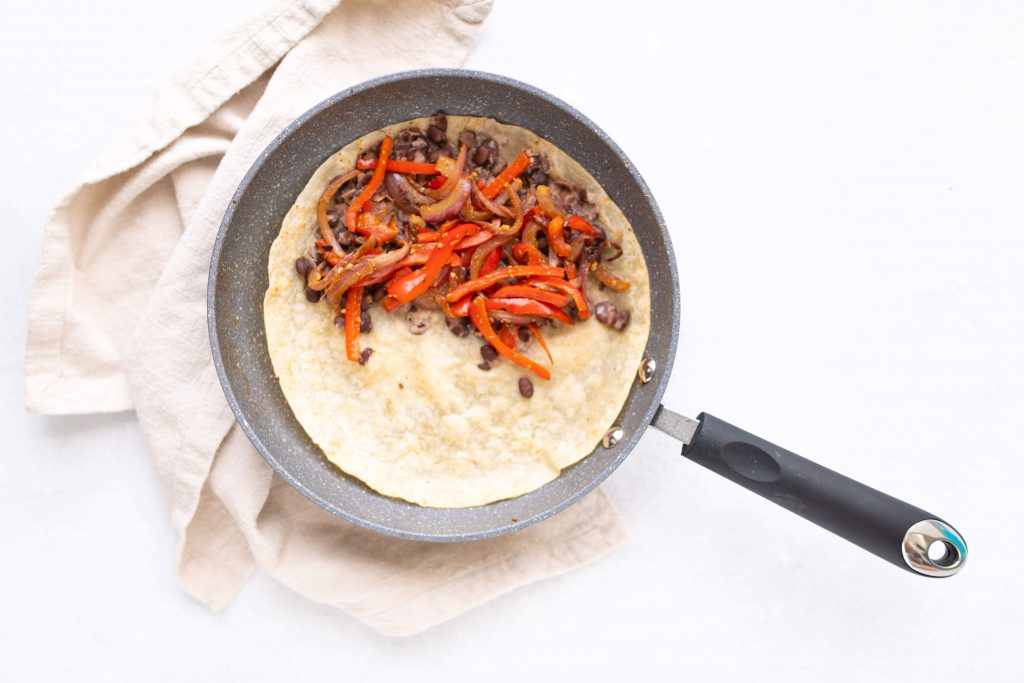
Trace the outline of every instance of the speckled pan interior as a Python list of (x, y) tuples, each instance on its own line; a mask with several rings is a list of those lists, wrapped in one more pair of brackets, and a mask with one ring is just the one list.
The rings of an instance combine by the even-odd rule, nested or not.
[[(537, 88), (500, 76), (472, 71), (439, 69), (404, 72), (368, 81), (325, 100), (292, 123), (267, 147), (244, 177), (226, 211), (213, 250), (208, 289), (208, 322), (214, 361), (228, 401), (242, 429), (258, 451), (282, 478), (319, 506), (348, 521), (385, 534), (423, 541), (468, 541), (513, 532), (563, 510), (596, 488), (630, 452), (652, 419), (667, 384), (677, 345), (680, 309), (677, 272), (671, 244), (660, 211), (639, 173), (612, 140), (575, 109)], [(432, 114), (440, 109), (452, 114), (488, 116), (533, 130), (573, 156), (596, 178), (629, 219), (641, 244), (651, 279), (652, 321), (648, 350), (659, 366), (655, 380), (641, 386), (636, 380), (618, 421), (626, 436), (611, 449), (601, 447), (542, 488), (517, 498), (473, 508), (449, 509), (425, 508), (380, 495), (330, 464), (294, 417), (273, 373), (264, 331), (262, 305), (268, 283), (267, 264), (269, 250), (294, 199), (325, 158), (355, 138), (395, 122)]]

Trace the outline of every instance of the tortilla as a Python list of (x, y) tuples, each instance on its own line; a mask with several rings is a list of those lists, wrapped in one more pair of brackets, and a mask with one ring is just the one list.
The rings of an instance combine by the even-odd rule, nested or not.
[[(309, 251), (317, 229), (316, 202), (329, 180), (352, 167), (362, 150), (372, 147), (385, 133), (393, 135), (414, 124), (426, 130), (427, 118), (401, 122), (365, 136), (345, 146), (319, 167), (287, 214), (269, 255), (269, 286), (263, 303), (268, 347), (276, 375), (295, 417), (331, 462), (380, 493), (430, 507), (468, 507), (519, 496), (555, 479), (562, 469), (588, 456), (614, 422), (628, 395), (644, 353), (650, 326), (649, 280), (641, 248), (625, 216), (589, 174), (565, 152), (526, 129), (483, 118), (448, 115), (448, 136), (454, 140), (465, 127), (501, 140), (501, 156), (507, 162), (524, 148), (546, 153), (551, 163), (551, 176), (577, 183), (598, 207), (598, 222), (624, 251), (610, 266), (613, 272), (633, 285), (625, 292), (600, 291), (592, 278), (586, 293), (591, 304), (607, 299), (631, 312), (630, 324), (619, 332), (591, 318), (573, 326), (557, 325), (543, 329), (555, 361), (552, 367), (535, 341), (524, 352), (552, 369), (552, 380), (544, 381), (503, 358), (488, 372), (479, 369), (481, 338), (453, 336), (438, 311), (425, 335), (412, 335), (402, 312), (388, 314), (378, 306), (371, 308), (373, 331), (361, 336), (361, 345), (375, 350), (365, 367), (345, 359), (344, 332), (332, 323), (334, 315), (324, 303), (311, 305), (304, 296), (305, 283), (295, 273), (295, 260)], [(517, 388), (518, 379), (529, 375), (535, 390), (531, 399), (522, 398)]]

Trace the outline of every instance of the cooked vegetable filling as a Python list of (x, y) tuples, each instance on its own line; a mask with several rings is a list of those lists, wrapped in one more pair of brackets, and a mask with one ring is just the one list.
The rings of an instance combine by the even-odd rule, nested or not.
[[(587, 277), (593, 278), (602, 290), (625, 291), (631, 283), (615, 275), (609, 263), (622, 255), (622, 248), (608, 238), (584, 189), (550, 175), (550, 163), (542, 153), (523, 148), (507, 165), (501, 161), (501, 141), (466, 129), (456, 141), (447, 139), (447, 117), (442, 112), (431, 118), (426, 131), (410, 126), (393, 137), (386, 135), (348, 171), (329, 181), (317, 204), (318, 238), (294, 266), (306, 283), (306, 300), (333, 309), (336, 325), (344, 330), (346, 359), (365, 366), (373, 349), (361, 347), (360, 336), (372, 332), (371, 311), (377, 303), (388, 314), (406, 316), (411, 334), (424, 334), (438, 310), (452, 333), (465, 338), (473, 328), (486, 341), (480, 370), (488, 370), (500, 355), (546, 381), (552, 376), (549, 367), (525, 354), (525, 346), (535, 338), (550, 365), (554, 363), (541, 331), (545, 326), (574, 325), (595, 316), (599, 322), (621, 332), (628, 324), (630, 313), (604, 301), (591, 305), (586, 296)], [(527, 399), (533, 394), (533, 384), (525, 377), (519, 381), (520, 394)]]

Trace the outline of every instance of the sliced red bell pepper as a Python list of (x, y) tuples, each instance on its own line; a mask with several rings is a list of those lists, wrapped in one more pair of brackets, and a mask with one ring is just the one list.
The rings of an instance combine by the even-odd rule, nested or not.
[(486, 310), (504, 310), (516, 315), (530, 315), (550, 318), (569, 325), (574, 324), (571, 318), (561, 309), (538, 300), (523, 298), (512, 298), (504, 299), (492, 298), (486, 300)]
[(537, 248), (529, 244), (523, 243), (515, 243), (512, 248), (512, 254), (515, 259), (521, 263), (525, 262), (528, 265), (541, 265), (544, 259), (543, 256)]
[(564, 240), (564, 217), (559, 214), (552, 218), (549, 222), (547, 228), (547, 233), (549, 245), (554, 249), (556, 254), (563, 258), (569, 258), (572, 253), (572, 247)]
[(469, 281), (448, 292), (446, 297), (449, 302), (454, 302), (468, 294), (480, 291), (507, 278), (517, 278), (538, 276), (556, 279), (564, 277), (564, 271), (561, 267), (521, 265), (507, 267)]
[(358, 362), (360, 358), (359, 337), (361, 321), (361, 304), (364, 290), (362, 286), (357, 285), (349, 288), (346, 293), (345, 331), (346, 349), (346, 356), (348, 360)]
[[(434, 164), (391, 159), (387, 163), (386, 169), (389, 172), (404, 174), (425, 175), (435, 175), (439, 172)], [(361, 159), (358, 160), (356, 165), (359, 170), (375, 170), (380, 162), (376, 159)]]
[(501, 245), (496, 245), (487, 256), (479, 271), (478, 276), (483, 276), (495, 271), (501, 261), (502, 253)]
[(315, 241), (315, 246), (324, 259), (329, 265), (334, 266), (340, 262), (342, 255), (336, 252), (326, 244), (324, 240), (320, 239)]
[(567, 280), (572, 281), (577, 281), (578, 275), (577, 269), (575, 263), (571, 261), (567, 261), (565, 265), (566, 272), (566, 276)]
[(377, 167), (367, 185), (359, 195), (350, 204), (346, 213), (346, 224), (350, 232), (356, 232), (358, 228), (358, 218), (364, 204), (370, 199), (380, 186), (383, 181), (393, 144), (393, 137), (385, 136), (381, 144)]
[(451, 304), (450, 309), (455, 317), (465, 317), (469, 315), (469, 313), (472, 297), (471, 295), (467, 295), (455, 303)]
[(517, 343), (518, 325), (511, 326), (509, 325), (503, 325), (498, 332), (499, 339), (513, 350), (516, 350)]
[(481, 190), (482, 194), (489, 199), (493, 199), (503, 190), (505, 185), (510, 183), (527, 169), (531, 162), (530, 158), (524, 149), (505, 169), (504, 169), (489, 183)]
[(532, 277), (523, 284), (530, 285), (544, 285), (569, 294), (575, 303), (581, 320), (587, 319), (590, 315), (590, 311), (585, 298), (580, 289), (563, 279), (556, 277), (545, 276), (540, 276)]
[(454, 248), (455, 251), (460, 251), (478, 246), (482, 244), (495, 235), (489, 230), (483, 229), (477, 233), (464, 239), (457, 244)]
[(538, 300), (558, 307), (562, 307), (568, 304), (570, 298), (567, 294), (563, 294), (542, 290), (526, 285), (508, 285), (500, 288), (492, 295), (496, 298), (525, 298)]
[(566, 226), (572, 230), (596, 237), (600, 236), (598, 230), (588, 221), (582, 217), (577, 215), (570, 215), (566, 221)]
[(446, 183), (448, 179), (445, 175), (437, 175), (428, 183), (427, 188), (433, 190), (438, 189)]
[(396, 298), (390, 295), (386, 295), (380, 302), (383, 308), (388, 312), (392, 312), (401, 305)]
[(470, 318), (474, 325), (484, 337), (499, 353), (518, 365), (532, 371), (544, 380), (550, 380), (551, 375), (549, 370), (512, 349), (501, 340), (495, 332), (487, 316), (485, 298), (481, 295), (477, 295), (470, 304), (469, 311)]
[(552, 355), (544, 338), (535, 324), (529, 322), (528, 327), (530, 331), (538, 341), (548, 357), (550, 363), (554, 363)]
[(375, 237), (378, 244), (384, 244), (394, 238), (398, 233), (398, 229), (396, 221), (392, 219), (387, 224), (383, 223), (372, 213), (363, 213), (358, 216), (358, 224), (356, 231), (363, 235)]
[(400, 279), (396, 278), (388, 286), (388, 292), (397, 298), (401, 304), (407, 303), (426, 292), (438, 277), (442, 269), (452, 256), (453, 245), (463, 238), (480, 230), (479, 225), (464, 223), (453, 228), (447, 232), (439, 243), (432, 249), (424, 267)]

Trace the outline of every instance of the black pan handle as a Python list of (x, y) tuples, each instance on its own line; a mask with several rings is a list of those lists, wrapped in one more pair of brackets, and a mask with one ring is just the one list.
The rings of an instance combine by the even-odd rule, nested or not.
[(683, 455), (701, 465), (908, 571), (931, 577), (946, 577), (957, 573), (967, 560), (967, 546), (960, 534), (950, 525), (934, 515), (867, 486), (786, 450), (706, 413), (701, 413), (695, 421), (661, 407), (651, 424), (683, 441)]

